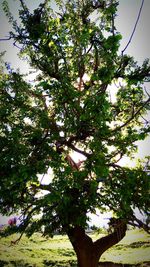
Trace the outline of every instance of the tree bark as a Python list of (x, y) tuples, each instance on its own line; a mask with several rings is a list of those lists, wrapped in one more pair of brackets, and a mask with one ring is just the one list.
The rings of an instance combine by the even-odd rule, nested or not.
[(115, 229), (114, 227), (114, 232), (97, 240), (94, 243), (92, 240), (85, 232), (85, 231), (82, 227), (78, 226), (69, 229), (67, 233), (70, 240), (77, 255), (78, 267), (98, 267), (99, 260), (101, 256), (105, 251), (111, 247), (116, 244), (125, 236), (127, 227), (126, 228), (126, 224), (123, 221), (119, 220), (118, 222), (117, 220), (117, 225)]

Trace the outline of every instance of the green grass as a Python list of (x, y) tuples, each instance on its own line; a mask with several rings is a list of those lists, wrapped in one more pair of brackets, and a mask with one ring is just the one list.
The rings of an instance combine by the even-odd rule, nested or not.
[(136, 264), (150, 261), (150, 235), (147, 234), (143, 231), (135, 230), (134, 230), (127, 231), (125, 238), (116, 245), (110, 249), (108, 250), (102, 255), (101, 260), (106, 261), (110, 261), (120, 263)]
[[(16, 239), (19, 236), (15, 235), (0, 239), (0, 267), (4, 266), (5, 267), (44, 267), (48, 266), (67, 267), (76, 266), (76, 257), (71, 245), (67, 237), (65, 236), (56, 236), (52, 239), (48, 239), (44, 238), (39, 234), (35, 234), (29, 239), (25, 236), (21, 239), (19, 243), (15, 245), (11, 245), (11, 241)], [(150, 238), (147, 234), (142, 231), (136, 230), (127, 231), (126, 237), (122, 241), (112, 248), (105, 252), (102, 256), (101, 261), (108, 261), (126, 264), (127, 263), (132, 265), (145, 262), (150, 262)], [(97, 239), (100, 235), (92, 235), (92, 239)]]

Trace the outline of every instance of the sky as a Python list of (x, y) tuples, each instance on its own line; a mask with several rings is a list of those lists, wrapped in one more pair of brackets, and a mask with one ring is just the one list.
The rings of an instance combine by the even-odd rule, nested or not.
[[(145, 58), (150, 58), (150, 52), (149, 48), (150, 36), (149, 24), (150, 20), (149, 16), (150, 12), (150, 0), (145, 0), (139, 21), (135, 32), (132, 40), (125, 52), (133, 57), (137, 60), (140, 65)], [(122, 51), (127, 44), (133, 30), (142, 1), (143, 0), (120, 0), (119, 3), (117, 15), (116, 20), (116, 25), (117, 29), (122, 35), (120, 51)], [(6, 51), (5, 60), (11, 63), (12, 67), (16, 68), (20, 68), (21, 72), (26, 72), (28, 65), (24, 62), (23, 62), (18, 58), (17, 53), (19, 52), (17, 48), (13, 46), (13, 41), (4, 41), (0, 43), (0, 51)], [(3, 0), (0, 0), (0, 38), (8, 38), (9, 34), (10, 27), (8, 23), (4, 13), (2, 9), (2, 4)], [(149, 151), (150, 143), (150, 137), (146, 140), (138, 143), (139, 150), (138, 155), (142, 157), (149, 154), (150, 155)], [(17, 19), (18, 4), (20, 0), (9, 0), (10, 9)], [(25, 0), (25, 2), (29, 8), (33, 9), (37, 7), (40, 2), (43, 2), (39, 0), (30, 1), (32, 0)], [(0, 217), (0, 223), (7, 223), (7, 217)], [(96, 225), (99, 219), (97, 215), (93, 217)], [(55, 8), (54, 0), (51, 0), (52, 7)], [(150, 91), (150, 87), (148, 84), (146, 89)], [(126, 159), (123, 164), (127, 163), (130, 164)]]

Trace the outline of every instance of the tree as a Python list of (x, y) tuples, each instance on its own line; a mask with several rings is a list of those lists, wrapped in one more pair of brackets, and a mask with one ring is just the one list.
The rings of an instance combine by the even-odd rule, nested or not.
[[(149, 108), (150, 96), (144, 89), (144, 82), (150, 81), (150, 64), (147, 58), (140, 67), (124, 50), (120, 55), (119, 50), (121, 36), (115, 28), (115, 18), (117, 10), (118, 1), (113, 0), (103, 1), (75, 1), (56, 1), (58, 7), (55, 11), (50, 8), (50, 1), (45, 1), (31, 13), (24, 1), (20, 0), (20, 6), (19, 15), (22, 23), (18, 25), (10, 12), (6, 1), (3, 2), (3, 7), (14, 28), (9, 37), (20, 50), (20, 56), (25, 56), (29, 63), (38, 73), (34, 83), (27, 82), (24, 76), (8, 67), (8, 74), (1, 69), (0, 83), (2, 104), (1, 115), (1, 159), (0, 210), (2, 214), (13, 214), (18, 211), (22, 216), (21, 225), (5, 230), (5, 235), (17, 231), (30, 236), (44, 225), (44, 235), (52, 237), (56, 230), (67, 234), (76, 253), (79, 267), (97, 267), (102, 253), (122, 239), (125, 235), (128, 224), (138, 226), (149, 232), (149, 228), (146, 223), (136, 217), (135, 211), (137, 207), (146, 217), (149, 213), (149, 187), (148, 162), (145, 170), (146, 160), (139, 162), (135, 168), (123, 167), (118, 163), (125, 156), (132, 157), (137, 148), (135, 141), (144, 140), (149, 133), (150, 127), (145, 115)], [(102, 212), (111, 209), (113, 216), (110, 220), (110, 224), (114, 230), (109, 234), (94, 242), (86, 233), (89, 213), (94, 213), (97, 208)], [(48, 185), (43, 183), (38, 174), (46, 174), (50, 167), (53, 172), (53, 178), (49, 177)], [(83, 162), (75, 163), (70, 152), (76, 152), (84, 158)], [(117, 88), (116, 97), (112, 97), (115, 84)]]

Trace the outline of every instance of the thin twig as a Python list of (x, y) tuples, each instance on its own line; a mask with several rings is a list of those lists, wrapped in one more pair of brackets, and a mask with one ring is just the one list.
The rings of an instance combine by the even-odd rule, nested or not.
[(17, 41), (16, 40), (13, 44), (14, 46), (20, 50), (23, 49), (17, 45), (16, 44)]
[(6, 38), (0, 38), (0, 41), (7, 41), (13, 38), (10, 36)]
[(146, 93), (148, 96), (149, 98), (150, 96), (150, 95), (147, 90), (145, 86), (144, 89)]
[(88, 51), (84, 53), (87, 54), (91, 51), (91, 50), (93, 46), (93, 43), (92, 43), (88, 50), (86, 50)]
[(140, 5), (140, 10), (139, 10), (137, 18), (132, 32), (128, 42), (125, 47), (122, 51), (121, 53), (123, 57), (123, 54), (128, 47), (131, 42), (135, 32), (137, 25), (139, 21), (142, 9), (144, 4), (144, 0), (142, 0), (141, 7)]
[(20, 241), (24, 233), (25, 232), (22, 232), (19, 237), (19, 238), (13, 241), (12, 239), (11, 242), (10, 246), (15, 245)]

